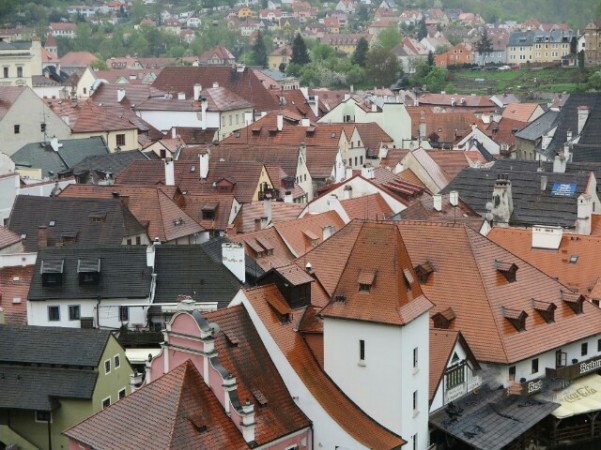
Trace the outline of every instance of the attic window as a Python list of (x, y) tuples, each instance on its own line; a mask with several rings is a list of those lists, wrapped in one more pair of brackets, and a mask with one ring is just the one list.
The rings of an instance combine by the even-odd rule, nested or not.
[(272, 309), (277, 315), (282, 323), (290, 323), (292, 320), (292, 311), (286, 301), (278, 297), (270, 296), (266, 298), (267, 302)]
[(516, 264), (498, 260), (495, 260), (495, 266), (496, 270), (500, 272), (506, 279), (509, 283), (516, 281), (516, 274), (518, 267)]
[(569, 261), (569, 263), (574, 264), (576, 264), (578, 260), (578, 255), (571, 255)]
[(274, 246), (273, 245), (268, 239), (258, 237), (254, 239), (265, 249), (267, 256), (269, 256), (273, 255)]
[(560, 296), (561, 300), (565, 302), (570, 308), (574, 313), (579, 314), (583, 313), (584, 296), (576, 293), (560, 290)]
[(311, 231), (309, 230), (304, 230), (303, 233), (303, 235), (311, 241), (312, 241), (312, 243), (318, 240), (319, 240), (319, 236), (318, 236)]
[(554, 303), (549, 302), (545, 302), (532, 299), (532, 305), (533, 307), (545, 321), (547, 323), (554, 323), (554, 312), (557, 307)]
[(193, 416), (189, 417), (188, 418), (188, 419), (193, 426), (199, 433), (203, 433), (207, 431), (207, 427), (206, 422), (200, 415), (201, 414), (194, 414)]
[(201, 210), (202, 220), (211, 220), (215, 219), (216, 213), (216, 211), (218, 207), (218, 203), (208, 203), (204, 205), (203, 205)]
[(52, 220), (50, 220), (48, 226), (50, 227), (54, 227), (56, 225), (56, 221)]
[(106, 221), (106, 217), (107, 213), (105, 210), (95, 210), (90, 212), (88, 216), (91, 222), (95, 223), (104, 222)]
[(430, 276), (434, 271), (433, 265), (430, 260), (425, 260), (427, 261), (415, 267), (414, 269), (420, 284), (425, 284)]
[(85, 286), (86, 285), (98, 285), (100, 280), (101, 261), (100, 258), (79, 258), (78, 263), (77, 269), (79, 280), (79, 285)]
[(275, 136), (277, 134), (278, 130), (277, 128), (273, 128), (268, 130), (269, 131), (269, 135), (271, 136)]
[(253, 135), (260, 135), (262, 127), (256, 127), (251, 129)]
[(314, 135), (315, 131), (315, 127), (308, 127), (306, 130), (306, 136), (310, 136)]
[(334, 132), (331, 133), (331, 137), (332, 139), (336, 138), (336, 133)]
[(456, 317), (454, 310), (450, 307), (446, 309), (433, 315), (432, 318), (434, 324), (434, 328), (443, 329), (448, 329), (451, 323)]
[(40, 271), (42, 278), (42, 285), (48, 287), (61, 286), (63, 281), (64, 259), (58, 260), (42, 260)]
[(502, 307), (503, 312), (503, 316), (515, 327), (517, 331), (525, 331), (526, 329), (525, 322), (528, 315), (525, 311), (510, 308)]
[(359, 289), (360, 292), (369, 292), (375, 280), (376, 275), (377, 271), (369, 269), (362, 269), (360, 272), (358, 277)]
[(173, 225), (175, 226), (179, 226), (184, 224), (185, 222), (183, 218), (180, 217), (173, 220)]

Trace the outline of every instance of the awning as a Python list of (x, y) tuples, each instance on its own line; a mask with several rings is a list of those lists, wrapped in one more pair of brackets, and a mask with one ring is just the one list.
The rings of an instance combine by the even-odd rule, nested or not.
[(476, 449), (489, 450), (498, 450), (504, 448), (555, 410), (560, 405), (544, 400), (518, 395), (508, 395), (505, 389), (491, 390), (485, 386), (448, 405), (430, 416), (430, 424), (435, 427)]
[(573, 381), (569, 386), (559, 391), (549, 391), (538, 395), (537, 397), (542, 399), (554, 401), (561, 405), (551, 413), (557, 418), (561, 419), (569, 417), (594, 411), (601, 411), (601, 376), (596, 374), (592, 374)]

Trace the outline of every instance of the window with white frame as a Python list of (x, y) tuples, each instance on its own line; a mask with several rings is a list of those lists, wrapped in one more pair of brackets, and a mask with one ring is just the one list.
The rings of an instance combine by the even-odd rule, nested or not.
[(111, 398), (110, 396), (102, 400), (102, 409), (104, 409), (110, 406), (111, 404)]
[(106, 359), (104, 363), (105, 374), (107, 374), (111, 372), (111, 361), (110, 359)]
[(38, 423), (48, 423), (48, 422), (52, 423), (52, 415), (50, 411), (44, 411), (36, 410), (35, 413), (35, 422)]
[(123, 388), (118, 391), (118, 398), (119, 400), (124, 398), (126, 395), (126, 388)]
[(120, 366), (120, 354), (119, 356), (118, 354), (114, 356), (114, 365), (115, 369), (118, 369)]

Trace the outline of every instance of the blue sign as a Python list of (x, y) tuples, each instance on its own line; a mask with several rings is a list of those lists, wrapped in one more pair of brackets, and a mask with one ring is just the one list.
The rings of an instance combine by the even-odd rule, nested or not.
[(552, 188), (551, 195), (554, 196), (571, 197), (575, 195), (576, 189), (576, 183), (554, 183)]

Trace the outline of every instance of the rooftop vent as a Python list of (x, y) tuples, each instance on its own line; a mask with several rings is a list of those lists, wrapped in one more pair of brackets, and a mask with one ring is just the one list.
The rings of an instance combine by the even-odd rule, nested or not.
[(448, 329), (451, 323), (456, 317), (454, 310), (450, 307), (437, 313), (432, 316), (432, 320), (435, 328), (442, 329)]
[(512, 282), (516, 281), (516, 274), (518, 267), (516, 264), (504, 261), (495, 260), (495, 267), (497, 271), (503, 275), (508, 282)]
[(525, 331), (526, 329), (525, 322), (528, 315), (525, 311), (510, 308), (502, 307), (503, 317), (507, 319), (516, 329), (518, 331)]
[(545, 302), (533, 299), (532, 300), (532, 307), (536, 310), (546, 323), (554, 323), (554, 312), (557, 307), (554, 303), (550, 302)]

